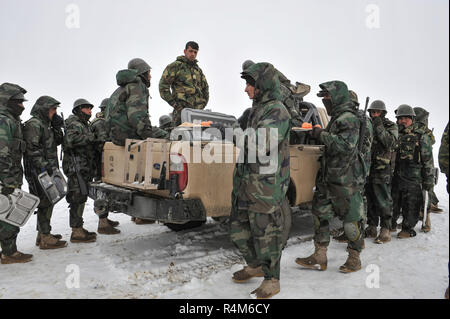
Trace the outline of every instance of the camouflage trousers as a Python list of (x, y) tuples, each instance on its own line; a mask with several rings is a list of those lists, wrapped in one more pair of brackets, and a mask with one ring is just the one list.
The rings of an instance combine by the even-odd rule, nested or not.
[(380, 227), (389, 229), (391, 228), (392, 216), (392, 211), (393, 203), (391, 193), (391, 185), (387, 184), (371, 183), (369, 182), (366, 186), (367, 208), (367, 223), (368, 225), (377, 227), (380, 223)]
[[(82, 227), (84, 222), (83, 219), (83, 215), (85, 204), (87, 200), (87, 195), (83, 195), (76, 175), (68, 176), (68, 192), (66, 196), (66, 200), (69, 204), (70, 217), (69, 222), (71, 228), (77, 228)], [(91, 178), (86, 176), (82, 176), (87, 186), (91, 180)]]
[(365, 210), (363, 197), (361, 191), (357, 191), (353, 194), (346, 197), (331, 197), (325, 187), (317, 187), (313, 197), (312, 210), (314, 222), (314, 242), (321, 244), (323, 246), (328, 246), (330, 241), (330, 223), (333, 217), (337, 217), (343, 221), (345, 234), (349, 240), (348, 248), (361, 252), (364, 245), (364, 238), (363, 233), (365, 217)]
[(236, 209), (233, 207), (231, 215), (231, 239), (234, 244), (239, 250), (248, 265), (253, 268), (261, 266), (264, 273), (265, 279), (280, 279), (280, 262), (283, 246), (286, 242), (283, 242), (283, 225), (284, 221), (281, 207), (271, 214), (257, 213), (247, 210)]
[(20, 228), (16, 226), (0, 221), (0, 243), (2, 251), (2, 254), (9, 256), (13, 255), (17, 250), (16, 241), (18, 233), (20, 232)]
[(440, 202), (439, 201), (434, 191), (434, 186), (433, 189), (432, 189), (428, 192), (429, 194), (429, 206), (430, 208), (431, 204), (436, 205)]
[(51, 219), (53, 211), (54, 206), (42, 192), (41, 190), (36, 190), (30, 187), (30, 193), (34, 194), (40, 198), (40, 202), (38, 208), (36, 212), (37, 217), (37, 221), (36, 230), (43, 234), (50, 234), (51, 230)]
[(397, 227), (397, 221), (400, 215), (403, 215), (402, 229), (406, 231), (413, 230), (417, 223), (418, 223), (423, 203), (423, 199), (422, 188), (420, 184), (405, 181), (395, 178), (393, 182), (392, 189), (393, 207), (392, 228)]

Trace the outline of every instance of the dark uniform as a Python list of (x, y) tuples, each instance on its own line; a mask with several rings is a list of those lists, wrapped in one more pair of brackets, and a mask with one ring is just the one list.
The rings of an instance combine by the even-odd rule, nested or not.
[(380, 223), (381, 228), (380, 234), (376, 241), (378, 243), (386, 242), (390, 240), (390, 232), (392, 217), (392, 204), (391, 187), (392, 183), (393, 167), (395, 160), (395, 147), (398, 137), (398, 128), (395, 123), (386, 118), (387, 111), (383, 101), (377, 100), (372, 103), (368, 109), (369, 112), (374, 111), (378, 111), (382, 114), (371, 119), (374, 127), (374, 138), (372, 146), (371, 156), (372, 160), (369, 179), (366, 189), (366, 194), (368, 201), (368, 227), (365, 234), (369, 237), (377, 237), (377, 228)]
[[(83, 99), (79, 99), (74, 102), (73, 114), (65, 121), (66, 129), (64, 143), (63, 171), (68, 178), (68, 192), (66, 199), (69, 204), (70, 210), (70, 226), (72, 229), (71, 242), (92, 242), (96, 240), (96, 232), (89, 232), (83, 228), (83, 213), (88, 194), (83, 194), (81, 184), (83, 180), (87, 187), (97, 172), (95, 162), (96, 158), (95, 147), (95, 137), (90, 129), (89, 124), (90, 114), (86, 114), (82, 109), (92, 109), (94, 105)], [(78, 163), (80, 176), (79, 180), (74, 166), (73, 159)]]
[[(21, 188), (23, 177), (22, 156), (26, 149), (26, 145), (22, 133), (22, 126), (20, 116), (24, 110), (23, 103), (25, 100), (24, 95), (27, 91), (18, 85), (9, 83), (3, 83), (0, 87), (0, 181), (2, 189), (1, 192), (4, 196), (8, 196), (13, 193), (15, 188)], [(0, 221), (0, 243), (2, 251), (1, 256), (1, 264), (9, 263), (26, 262), (31, 261), (33, 255), (20, 253), (17, 249), (16, 241), (20, 228), (11, 224)]]
[[(62, 248), (66, 246), (66, 241), (61, 241), (62, 235), (51, 235), (51, 218), (54, 206), (43, 192), (42, 188), (37, 179), (38, 175), (46, 170), (50, 176), (53, 175), (53, 170), (59, 168), (57, 150), (57, 146), (62, 144), (63, 138), (62, 125), (63, 127), (62, 118), (56, 114), (56, 109), (60, 102), (49, 96), (42, 96), (36, 102), (31, 111), (32, 118), (27, 121), (24, 126), (24, 138), (27, 144), (27, 149), (24, 157), (25, 171), (25, 175), (29, 185), (30, 192), (40, 198), (40, 202), (37, 212), (37, 227), (38, 233), (36, 243), (42, 249), (49, 249)], [(49, 116), (49, 111), (54, 108), (55, 110), (51, 120)]]
[[(397, 220), (401, 213), (403, 217), (402, 230), (398, 235), (399, 238), (408, 238), (416, 235), (414, 228), (418, 222), (421, 208), (423, 204), (423, 191), (427, 191), (431, 190), (434, 184), (432, 147), (430, 138), (420, 123), (414, 122), (415, 114), (414, 110), (408, 105), (401, 105), (396, 111), (396, 116), (398, 120), (399, 132), (395, 169), (392, 188), (393, 204), (393, 212), (392, 227), (395, 228), (397, 224)], [(410, 126), (406, 127), (399, 122), (402, 117), (405, 118), (411, 118), (413, 122)]]

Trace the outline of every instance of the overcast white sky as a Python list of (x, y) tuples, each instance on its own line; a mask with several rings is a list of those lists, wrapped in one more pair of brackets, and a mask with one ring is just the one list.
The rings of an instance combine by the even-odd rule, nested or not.
[(449, 0), (270, 0), (234, 0), (220, 1), (208, 0), (172, 1), (127, 0), (71, 0), (0, 0), (0, 83), (7, 82), (17, 83), (28, 90), (24, 120), (29, 119), (29, 111), (39, 96), (50, 95), (62, 102), (62, 111), (69, 116), (74, 99), (84, 97), (98, 107), (102, 99), (110, 96), (117, 86), (115, 76), (118, 70), (126, 68), (128, 61), (135, 57), (144, 58), (152, 67), (152, 79), (150, 109), (152, 124), (157, 125), (158, 117), (173, 110), (159, 97), (158, 84), (164, 68), (182, 53), (186, 41), (193, 40), (200, 44), (198, 59), (210, 85), (210, 101), (207, 107), (215, 111), (238, 115), (251, 104), (244, 92), (244, 81), (239, 77), (243, 60), (251, 59), (257, 62), (271, 62), (293, 82), (298, 81), (311, 85), (312, 91), (305, 99), (322, 107), (316, 95), (320, 83), (331, 80), (342, 80), (359, 95), (361, 102), (368, 96), (386, 101), (389, 111), (388, 116), (393, 119), (393, 110), (403, 103), (423, 107), (431, 111), (430, 124), (439, 140), (449, 116)]

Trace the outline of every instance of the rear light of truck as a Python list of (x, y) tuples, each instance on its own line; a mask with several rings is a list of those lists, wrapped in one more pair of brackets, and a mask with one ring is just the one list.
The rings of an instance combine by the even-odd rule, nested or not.
[(181, 192), (186, 188), (188, 180), (188, 168), (187, 163), (184, 157), (180, 154), (175, 153), (171, 153), (170, 156), (170, 162), (169, 171), (170, 176), (174, 175), (178, 175), (178, 187), (180, 192)]

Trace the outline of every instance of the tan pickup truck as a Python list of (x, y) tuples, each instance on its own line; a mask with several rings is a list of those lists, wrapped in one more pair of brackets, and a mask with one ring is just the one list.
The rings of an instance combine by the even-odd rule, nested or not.
[[(90, 184), (90, 196), (111, 212), (125, 213), (131, 216), (163, 222), (171, 229), (180, 230), (198, 226), (205, 222), (207, 217), (221, 217), (230, 215), (233, 172), (239, 151), (231, 142), (207, 135), (208, 130), (200, 124), (188, 124), (174, 130), (170, 140), (158, 139), (136, 140), (127, 140), (124, 148), (109, 142), (105, 144), (103, 154), (102, 181)], [(304, 129), (292, 128), (291, 141), (302, 141), (303, 143), (290, 145), (290, 175), (291, 181), (288, 193), (289, 203), (294, 207), (312, 200), (315, 179), (319, 164), (317, 160), (322, 151), (322, 145), (313, 145)], [(195, 110), (188, 110), (181, 115), (185, 123), (211, 122), (220, 122), (225, 125), (230, 125), (236, 121), (235, 117), (219, 113)], [(311, 103), (317, 122), (320, 118), (322, 128), (327, 126), (329, 119), (324, 109), (317, 109)]]

